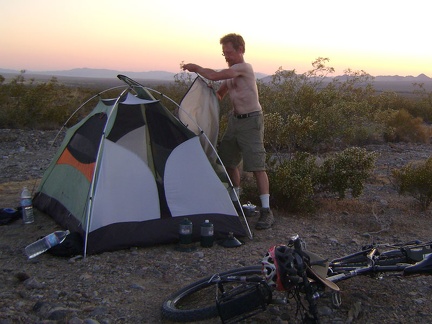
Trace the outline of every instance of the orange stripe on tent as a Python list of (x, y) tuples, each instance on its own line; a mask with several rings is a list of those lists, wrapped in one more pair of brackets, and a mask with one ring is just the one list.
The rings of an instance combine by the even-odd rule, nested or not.
[(95, 165), (95, 163), (84, 164), (75, 159), (67, 148), (66, 148), (62, 154), (59, 158), (57, 162), (57, 164), (65, 164), (70, 165), (77, 169), (86, 177), (89, 182), (91, 182)]

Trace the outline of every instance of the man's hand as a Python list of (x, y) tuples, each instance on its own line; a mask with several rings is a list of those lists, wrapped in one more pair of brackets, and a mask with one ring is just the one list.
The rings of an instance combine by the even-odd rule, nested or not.
[(201, 67), (199, 65), (191, 63), (186, 63), (188, 64), (184, 64), (182, 67), (183, 70), (188, 70), (190, 72), (197, 72)]
[(189, 72), (193, 72), (197, 73), (203, 77), (212, 81), (217, 81), (234, 78), (235, 77), (239, 75), (240, 74), (233, 69), (225, 69), (220, 71), (216, 71), (212, 69), (208, 68), (204, 68), (199, 65), (191, 63), (187, 63), (182, 66), (183, 71), (184, 70), (188, 70)]

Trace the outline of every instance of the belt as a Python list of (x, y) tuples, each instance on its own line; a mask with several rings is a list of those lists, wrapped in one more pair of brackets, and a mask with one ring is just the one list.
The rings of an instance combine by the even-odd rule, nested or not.
[(238, 119), (242, 119), (255, 116), (258, 116), (262, 114), (262, 111), (256, 111), (252, 112), (244, 114), (235, 114), (234, 112), (234, 117)]

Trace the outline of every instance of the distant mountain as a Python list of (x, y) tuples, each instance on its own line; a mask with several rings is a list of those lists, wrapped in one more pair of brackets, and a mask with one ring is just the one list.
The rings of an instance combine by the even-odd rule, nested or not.
[(432, 81), (432, 78), (429, 77), (424, 74), (421, 74), (416, 77), (412, 76), (400, 76), (396, 75), (392, 76), (379, 76), (375, 77), (375, 80), (378, 81), (395, 81), (393, 82), (400, 81), (419, 82), (427, 82)]
[(0, 68), (0, 73), (6, 73), (13, 74), (20, 73), (20, 72), (15, 70), (9, 69), (4, 69)]
[[(382, 82), (380, 81), (387, 82), (428, 82), (432, 81), (432, 78), (429, 77), (424, 74), (421, 74), (416, 77), (412, 76), (401, 76), (397, 75), (389, 76), (377, 76), (373, 77), (373, 80), (377, 82)], [(349, 75), (342, 75), (340, 76), (332, 77), (340, 81), (344, 81), (351, 77), (347, 76)], [(328, 78), (331, 80), (333, 78)]]
[[(432, 78), (429, 77), (424, 74), (421, 74), (416, 77), (412, 76), (400, 76), (396, 75), (390, 76), (377, 76), (373, 77), (373, 81), (378, 82), (408, 82), (412, 83), (417, 82), (419, 83), (424, 82), (432, 82)], [(336, 79), (342, 82), (347, 80), (350, 77), (347, 75), (341, 75), (339, 76), (330, 77), (326, 77), (325, 76), (324, 81), (330, 82), (334, 79)], [(265, 77), (261, 79), (261, 81), (266, 82), (271, 82), (272, 78), (272, 76), (265, 76)]]
[[(26, 74), (36, 75), (55, 76), (71, 77), (86, 78), (116, 78), (117, 74), (122, 74), (127, 76), (133, 79), (154, 80), (169, 81), (173, 81), (176, 73), (174, 73), (163, 71), (151, 71), (141, 72), (121, 71), (106, 69), (77, 68), (76, 68), (75, 69), (67, 70), (43, 71), (36, 71), (26, 70)], [(4, 69), (0, 68), (0, 73), (15, 74), (19, 74), (20, 71), (8, 69)], [(261, 73), (256, 73), (256, 78), (262, 78), (268, 75)]]
[(268, 74), (261, 73), (259, 72), (255, 72), (255, 77), (258, 79), (262, 79), (269, 76), (268, 75)]
[[(117, 82), (117, 74), (123, 74), (133, 79), (145, 82), (170, 82), (174, 81), (175, 73), (164, 71), (148, 71), (142, 72), (120, 71), (107, 69), (77, 68), (76, 69), (52, 71), (34, 71), (26, 70), (26, 75), (33, 78), (39, 76), (48, 80), (54, 76), (72, 83), (71, 78), (79, 78), (82, 82), (91, 84), (98, 83)], [(391, 90), (411, 91), (414, 83), (423, 83), (427, 91), (432, 90), (432, 79), (424, 74), (421, 74), (416, 77), (412, 76), (400, 76), (396, 75), (388, 76), (377, 76), (373, 78), (373, 83), (375, 88), (380, 91)], [(265, 83), (270, 83), (272, 80), (272, 76), (257, 72), (255, 77)], [(9, 77), (20, 74), (20, 71), (0, 68), (0, 74), (9, 75)], [(336, 78), (341, 82), (346, 81), (348, 77), (346, 74), (334, 77), (327, 77), (322, 81), (329, 82)]]
[[(39, 75), (59, 76), (76, 77), (82, 78), (86, 77), (91, 78), (115, 78), (119, 74), (123, 74), (129, 77), (139, 79), (154, 79), (166, 81), (173, 81), (175, 73), (172, 73), (164, 71), (133, 72), (127, 71), (118, 71), (106, 69), (77, 68), (69, 70), (45, 71), (34, 71), (26, 70), (26, 74)], [(16, 71), (3, 69), (0, 68), (0, 73), (20, 73), (20, 71)]]

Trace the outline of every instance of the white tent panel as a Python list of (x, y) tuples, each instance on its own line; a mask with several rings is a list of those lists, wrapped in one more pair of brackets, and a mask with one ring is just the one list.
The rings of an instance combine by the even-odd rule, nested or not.
[(136, 96), (130, 93), (128, 93), (125, 100), (121, 104), (130, 105), (147, 104), (156, 102), (159, 100), (148, 100), (139, 98)]
[(183, 143), (176, 148), (167, 160), (164, 179), (166, 199), (171, 212), (172, 216), (180, 216), (198, 214), (208, 214), (212, 213), (238, 216), (232, 204), (227, 190), (215, 173), (203, 150), (198, 137), (194, 137)]
[(99, 228), (113, 223), (143, 221), (160, 218), (160, 212), (157, 186), (153, 175), (145, 162), (134, 153), (104, 138), (102, 159), (94, 197), (90, 227), (90, 232)]
[(196, 134), (199, 135), (202, 130), (208, 138), (210, 142), (202, 138), (201, 142), (209, 159), (212, 161), (216, 161), (216, 155), (214, 150), (209, 143), (216, 147), (219, 130), (219, 117), (220, 109), (218, 100), (213, 89), (209, 87), (205, 81), (201, 78), (197, 77), (189, 90), (181, 102), (178, 117), (186, 126)]

